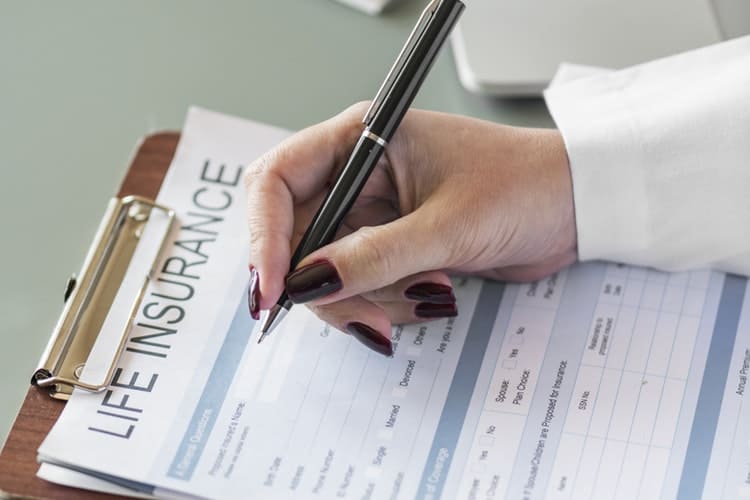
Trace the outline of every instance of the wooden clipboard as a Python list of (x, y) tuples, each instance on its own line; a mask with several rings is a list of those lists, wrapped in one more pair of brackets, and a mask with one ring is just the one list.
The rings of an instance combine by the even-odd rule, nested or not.
[[(36, 473), (39, 466), (36, 460), (37, 449), (56, 421), (62, 411), (64, 402), (51, 398), (45, 393), (31, 386), (0, 455), (0, 498), (26, 498), (91, 499), (112, 498), (112, 496), (94, 492), (60, 486), (37, 478)], [(137, 147), (129, 168), (119, 188), (117, 196), (121, 198), (132, 195), (155, 199), (179, 142), (179, 134), (175, 132), (164, 132), (145, 137)]]

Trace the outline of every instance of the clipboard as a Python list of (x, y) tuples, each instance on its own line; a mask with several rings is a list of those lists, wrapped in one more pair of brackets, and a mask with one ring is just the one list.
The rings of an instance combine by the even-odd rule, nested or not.
[[(37, 369), (32, 378), (32, 383), (0, 455), (0, 498), (26, 498), (30, 497), (90, 499), (113, 498), (109, 495), (57, 485), (37, 478), (36, 451), (64, 408), (61, 400), (67, 400), (74, 387), (95, 391), (104, 389), (109, 381), (106, 376), (95, 384), (81, 383), (79, 376), (92, 345), (96, 338), (96, 326), (106, 314), (123, 275), (151, 210), (163, 211), (171, 223), (175, 214), (168, 208), (151, 202), (157, 195), (179, 141), (179, 133), (164, 132), (145, 137), (137, 146), (128, 170), (121, 184), (116, 197), (109, 205), (78, 278), (66, 287), (66, 299), (63, 311)], [(110, 378), (129, 331), (129, 323), (122, 325), (122, 335), (107, 373)], [(140, 296), (132, 297), (133, 308), (129, 320), (140, 301)], [(149, 278), (144, 276), (143, 291)]]

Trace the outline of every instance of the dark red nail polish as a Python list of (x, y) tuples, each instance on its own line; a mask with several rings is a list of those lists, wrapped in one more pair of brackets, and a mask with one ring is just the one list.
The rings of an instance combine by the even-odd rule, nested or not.
[(353, 322), (346, 325), (346, 330), (360, 342), (370, 349), (378, 353), (389, 357), (393, 356), (393, 348), (391, 340), (384, 336), (380, 333), (367, 325), (359, 322)]
[(448, 304), (455, 303), (455, 297), (451, 286), (435, 283), (426, 282), (413, 285), (404, 292), (406, 298), (413, 300), (435, 304)]
[(303, 267), (289, 274), (286, 279), (286, 290), (289, 297), (294, 303), (303, 303), (334, 293), (342, 288), (342, 283), (337, 271), (329, 261), (322, 260)]
[(248, 305), (250, 314), (254, 320), (260, 320), (260, 300), (259, 279), (259, 275), (256, 269), (252, 266), (250, 266), (250, 281), (248, 289)]
[(456, 317), (458, 312), (455, 302), (450, 304), (444, 304), (422, 303), (417, 304), (414, 310), (416, 316), (422, 318), (431, 318), (429, 319), (439, 318)]

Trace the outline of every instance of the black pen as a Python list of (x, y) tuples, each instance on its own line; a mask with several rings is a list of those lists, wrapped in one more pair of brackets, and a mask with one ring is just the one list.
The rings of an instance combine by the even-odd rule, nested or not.
[[(413, 100), (442, 46), (464, 8), (464, 4), (458, 0), (432, 0), (425, 9), (372, 103), (363, 120), (365, 127), (348, 160), (297, 247), (290, 262), (290, 271), (294, 269), (303, 258), (332, 241), (341, 223), (353, 204)], [(268, 313), (262, 325), (259, 343), (267, 337), (293, 306), (285, 291), (276, 304)]]

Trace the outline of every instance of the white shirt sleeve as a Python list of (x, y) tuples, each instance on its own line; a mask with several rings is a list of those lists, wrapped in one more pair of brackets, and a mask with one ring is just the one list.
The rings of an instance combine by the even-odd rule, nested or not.
[(619, 71), (597, 75), (550, 88), (545, 93), (546, 102), (566, 144), (572, 177), (580, 260), (604, 259), (671, 270), (708, 267), (750, 276), (750, 35), (719, 44)]

